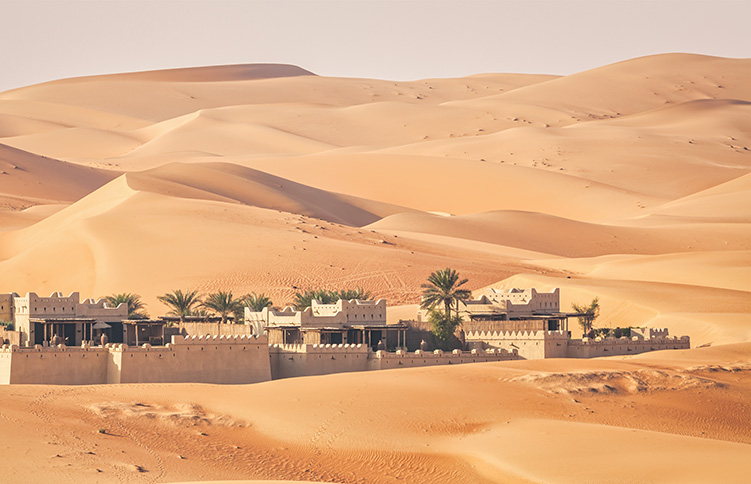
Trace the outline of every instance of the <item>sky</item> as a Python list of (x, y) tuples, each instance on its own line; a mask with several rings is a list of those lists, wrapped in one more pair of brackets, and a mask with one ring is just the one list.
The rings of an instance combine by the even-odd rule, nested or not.
[(751, 58), (751, 33), (747, 23), (751, 15), (751, 0), (737, 0), (297, 0), (0, 0), (0, 91), (62, 78), (99, 74), (222, 64), (273, 63), (296, 64), (319, 75), (404, 80), (460, 76), (489, 72), (568, 74), (635, 57), (666, 52), (687, 52), (738, 58)]

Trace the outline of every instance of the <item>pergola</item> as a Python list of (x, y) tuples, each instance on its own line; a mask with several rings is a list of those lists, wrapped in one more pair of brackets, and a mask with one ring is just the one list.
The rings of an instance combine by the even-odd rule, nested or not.
[[(408, 328), (408, 324), (400, 322), (395, 324), (376, 324), (350, 325), (349, 329), (356, 331), (359, 337), (359, 341), (349, 342), (356, 344), (364, 344), (370, 347), (374, 346), (372, 339), (374, 331), (380, 332), (384, 340), (384, 344), (387, 344), (386, 340), (388, 336), (389, 332), (396, 332), (396, 347), (400, 348), (406, 345), (406, 332)], [(379, 343), (376, 340), (375, 344)]]
[[(43, 341), (50, 342), (53, 336), (58, 334), (64, 341), (67, 335), (73, 334), (73, 341), (66, 341), (65, 344), (72, 345), (79, 345), (82, 341), (93, 340), (93, 327), (97, 320), (92, 318), (60, 317), (58, 318), (29, 318), (30, 323), (43, 325)], [(77, 325), (81, 323), (81, 334), (78, 338)], [(73, 327), (72, 331), (68, 328)], [(38, 339), (36, 335), (34, 339)]]
[(135, 343), (135, 347), (143, 343), (151, 343), (158, 339), (160, 345), (164, 345), (165, 341), (165, 326), (168, 322), (163, 319), (154, 320), (152, 319), (134, 319), (130, 320), (123, 320), (123, 326), (125, 334), (124, 343), (131, 344)]

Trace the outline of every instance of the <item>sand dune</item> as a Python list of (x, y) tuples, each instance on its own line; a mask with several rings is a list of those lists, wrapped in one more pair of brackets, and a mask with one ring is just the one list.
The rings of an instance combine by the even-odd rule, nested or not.
[[(584, 223), (537, 213), (502, 211), (451, 217), (422, 213), (401, 213), (384, 218), (367, 227), (375, 230), (425, 233), (450, 236), (460, 233), (462, 238), (568, 257), (585, 257), (608, 254), (650, 254), (712, 250), (751, 249), (751, 242), (744, 227), (725, 227), (725, 238), (720, 235), (723, 231), (713, 227), (713, 231), (719, 238), (711, 238), (693, 228), (679, 227), (669, 227), (644, 229)], [(556, 234), (555, 238), (539, 237), (545, 231)]]
[[(567, 110), (574, 121), (639, 113), (667, 104), (680, 103), (696, 99), (733, 99), (748, 100), (751, 95), (748, 81), (751, 77), (751, 69), (747, 59), (730, 59), (690, 54), (663, 54), (628, 60), (540, 83), (495, 96), (499, 100), (542, 106), (554, 106)], [(473, 100), (459, 103), (464, 105), (483, 102)]]
[(360, 227), (391, 214), (408, 212), (409, 209), (354, 197), (327, 192), (313, 188), (255, 170), (229, 164), (212, 163), (197, 165), (172, 164), (144, 172), (125, 175), (131, 188), (187, 198), (200, 198), (229, 202), (233, 201), (252, 206), (308, 216), (327, 221), (351, 226)]
[[(376, 200), (428, 212), (443, 212), (453, 214), (469, 214), (494, 210), (534, 211), (576, 220), (598, 221), (612, 217), (636, 216), (643, 213), (643, 206), (661, 205), (668, 200), (636, 193), (562, 173), (526, 167), (416, 155), (331, 153), (305, 157), (265, 160), (250, 160), (244, 163), (251, 167), (323, 189)], [(559, 194), (555, 198), (548, 196), (552, 193)]]
[(749, 194), (751, 190), (751, 175), (747, 174), (732, 180), (667, 203), (649, 210), (649, 215), (633, 221), (640, 224), (649, 223), (705, 223), (710, 222), (747, 224), (751, 218), (751, 198)]
[(72, 202), (101, 186), (116, 176), (116, 173), (107, 172), (87, 167), (83, 167), (38, 156), (0, 143), (0, 199), (5, 207), (13, 209), (38, 204)]
[[(155, 297), (177, 287), (191, 287), (203, 290), (230, 289), (240, 294), (260, 285), (280, 304), (290, 303), (295, 287), (364, 285), (395, 302), (408, 302), (422, 279), (435, 267), (447, 264), (449, 259), (479, 281), (486, 284), (520, 270), (523, 265), (515, 258), (496, 256), (479, 262), (475, 253), (456, 248), (447, 253), (444, 247), (409, 241), (322, 219), (325, 218), (357, 224), (394, 212), (398, 207), (322, 192), (244, 168), (192, 165), (188, 167), (168, 166), (150, 172), (124, 175), (65, 209), (29, 227), (0, 235), (0, 251), (3, 284), (41, 292), (60, 290), (104, 295), (125, 287), (138, 287), (153, 312), (159, 314), (165, 310)], [(52, 264), (65, 274), (65, 280), (50, 277), (49, 283), (41, 283)], [(143, 274), (150, 271), (161, 276), (145, 280)], [(413, 270), (402, 275), (405, 266)], [(282, 209), (300, 211), (293, 214)], [(323, 218), (312, 218), (307, 212)]]
[[(487, 136), (439, 140), (387, 149), (388, 153), (417, 154), (475, 160), (538, 168), (550, 172), (560, 172), (650, 196), (675, 198), (692, 194), (743, 175), (747, 172), (751, 153), (751, 104), (747, 102), (719, 100), (701, 100), (618, 119), (587, 122), (561, 128), (523, 128), (507, 130)], [(602, 159), (607, 152), (607, 160)]]

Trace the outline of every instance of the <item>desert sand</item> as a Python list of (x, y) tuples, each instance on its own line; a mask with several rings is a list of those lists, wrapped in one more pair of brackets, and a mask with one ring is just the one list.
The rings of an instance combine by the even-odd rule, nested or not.
[(267, 293), (279, 307), (291, 301), (295, 288), (362, 286), (395, 305), (388, 318), (408, 317), (419, 301), (420, 283), (435, 269), (451, 266), (470, 279), (469, 286), (562, 288), (562, 308), (599, 297), (603, 311), (597, 325), (668, 327), (673, 335), (689, 335), (695, 349), (610, 359), (527, 361), (304, 378), (235, 387), (196, 385), (130, 385), (107, 387), (0, 387), (0, 431), (7, 482), (49, 482), (52, 478), (89, 482), (173, 482), (263, 479), (344, 482), (748, 482), (751, 451), (751, 229), (751, 60), (668, 54), (629, 60), (568, 76), (497, 74), (406, 82), (324, 77), (292, 65), (223, 66), (65, 79), (0, 93), (0, 291), (80, 292), (84, 298), (131, 291), (141, 294), (152, 316), (166, 312), (156, 297), (174, 288)]

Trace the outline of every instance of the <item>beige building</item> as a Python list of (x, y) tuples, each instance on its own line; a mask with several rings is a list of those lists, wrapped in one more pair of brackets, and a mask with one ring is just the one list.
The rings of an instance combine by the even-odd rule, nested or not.
[(0, 322), (10, 323), (14, 321), (14, 298), (19, 296), (15, 293), (5, 293), (0, 295)]
[(121, 342), (123, 333), (122, 321), (128, 318), (128, 309), (126, 303), (114, 308), (109, 307), (103, 299), (98, 300), (88, 299), (81, 302), (78, 291), (66, 296), (57, 291), (48, 297), (44, 297), (32, 292), (22, 297), (17, 296), (13, 298), (13, 321), (17, 330), (21, 333), (21, 346), (49, 343), (56, 334), (67, 346), (80, 345), (85, 341), (95, 340), (103, 333), (107, 334), (111, 342)]
[(560, 291), (557, 287), (551, 292), (538, 292), (535, 288), (527, 289), (512, 288), (507, 290), (503, 289), (487, 288), (478, 299), (460, 303), (460, 313), (465, 321), (494, 320), (506, 320), (526, 318), (545, 315), (556, 315), (560, 313)]
[(333, 304), (324, 304), (314, 299), (309, 307), (300, 312), (288, 306), (282, 310), (267, 308), (260, 312), (254, 312), (246, 308), (245, 317), (246, 323), (254, 326), (254, 330), (256, 335), (268, 334), (270, 344), (361, 344), (376, 349), (381, 341), (388, 348), (403, 347), (405, 339), (406, 325), (399, 323), (390, 325), (386, 323), (386, 300), (354, 300), (339, 300)]

